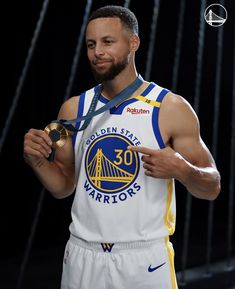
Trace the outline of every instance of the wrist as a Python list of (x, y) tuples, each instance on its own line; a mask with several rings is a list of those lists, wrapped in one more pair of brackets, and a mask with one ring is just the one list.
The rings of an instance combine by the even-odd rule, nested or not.
[(192, 166), (188, 161), (187, 162), (184, 158), (180, 158), (180, 160), (178, 164), (176, 172), (177, 172), (176, 179), (186, 186), (187, 186), (188, 181), (189, 182), (194, 170), (193, 164)]
[(25, 155), (23, 156), (25, 161), (31, 168), (36, 169), (40, 168), (44, 165), (47, 160), (44, 158), (43, 157), (39, 158), (34, 158), (27, 155)]

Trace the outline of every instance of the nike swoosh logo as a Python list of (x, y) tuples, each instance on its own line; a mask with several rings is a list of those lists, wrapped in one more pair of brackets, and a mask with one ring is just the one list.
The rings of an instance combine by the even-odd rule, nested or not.
[(151, 264), (148, 268), (148, 272), (152, 272), (158, 269), (164, 265), (165, 263), (165, 262), (155, 267), (151, 267)]

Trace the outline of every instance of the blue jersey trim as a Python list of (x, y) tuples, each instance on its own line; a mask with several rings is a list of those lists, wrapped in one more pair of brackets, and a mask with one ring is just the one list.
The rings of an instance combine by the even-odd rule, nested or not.
[(137, 100), (133, 98), (134, 99), (130, 99), (126, 101), (125, 101), (118, 106), (119, 107), (114, 107), (111, 109), (110, 110), (110, 114), (112, 114), (121, 115), (123, 111), (126, 106), (137, 101)]
[(145, 96), (157, 85), (155, 83), (151, 82), (149, 85), (144, 91), (144, 92), (140, 95)]
[[(84, 106), (85, 99), (85, 95), (86, 93), (84, 92), (80, 95), (79, 100), (78, 109), (77, 118), (83, 116)], [(73, 146), (75, 145), (76, 135), (77, 137), (77, 132), (75, 132), (72, 137), (72, 140)], [(76, 123), (75, 128), (78, 129), (79, 129), (81, 122), (77, 122), (79, 123)]]
[[(80, 95), (78, 109), (77, 118), (82, 117), (84, 112), (84, 107), (86, 92), (84, 92)], [(73, 145), (75, 144), (76, 136), (77, 136), (77, 132), (76, 131), (73, 135), (72, 139)], [(80, 129), (79, 128), (81, 124), (81, 122), (77, 122), (75, 126), (76, 129)], [(96, 93), (98, 88), (99, 88), (99, 85), (98, 85), (94, 87), (94, 94)]]
[(109, 102), (110, 101), (101, 95), (99, 97), (99, 101), (100, 101), (105, 104)]
[[(160, 108), (158, 107), (154, 107), (152, 115), (152, 125), (155, 137), (158, 143), (160, 148), (165, 148), (165, 144), (162, 138), (159, 126), (159, 112)], [(156, 100), (156, 101), (161, 102), (165, 96), (169, 91), (170, 90), (165, 89), (164, 88), (158, 96)]]

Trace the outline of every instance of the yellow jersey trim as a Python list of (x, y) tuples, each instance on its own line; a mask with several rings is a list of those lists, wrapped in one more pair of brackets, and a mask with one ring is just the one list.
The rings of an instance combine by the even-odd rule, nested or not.
[(166, 210), (164, 218), (165, 227), (166, 226), (170, 236), (171, 235), (174, 233), (175, 229), (175, 220), (173, 215), (170, 209), (172, 199), (173, 187), (173, 179), (169, 179), (168, 181), (167, 188), (167, 199)]
[(170, 269), (171, 279), (172, 289), (178, 289), (178, 287), (176, 278), (174, 262), (174, 250), (170, 242), (169, 241), (169, 237), (165, 237), (165, 242), (167, 249), (169, 260), (170, 265)]
[(134, 98), (138, 100), (148, 104), (152, 106), (154, 106), (160, 108), (161, 104), (162, 103), (154, 100), (151, 100), (143, 96), (139, 95), (134, 97)]

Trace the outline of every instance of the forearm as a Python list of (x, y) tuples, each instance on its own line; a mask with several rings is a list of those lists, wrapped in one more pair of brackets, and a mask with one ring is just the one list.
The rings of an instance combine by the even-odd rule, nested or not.
[(211, 167), (207, 167), (203, 168), (197, 167), (187, 162), (185, 162), (184, 167), (181, 171), (180, 175), (178, 179), (187, 189), (192, 195), (198, 198), (210, 200), (212, 200), (216, 199), (216, 198), (220, 192), (220, 175), (216, 168)]
[(73, 193), (75, 187), (74, 186), (74, 173), (72, 170), (66, 174), (63, 172), (57, 163), (53, 161), (51, 162), (46, 159), (41, 159), (34, 162), (30, 162), (26, 161), (31, 167), (39, 180), (42, 184), (54, 197), (59, 199), (62, 198), (66, 197)]

